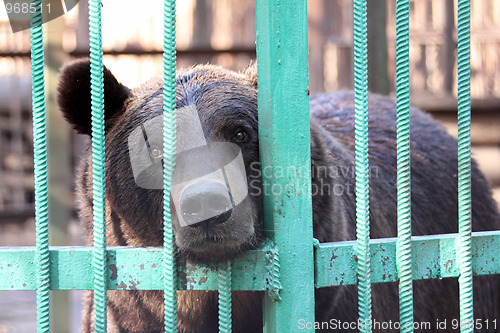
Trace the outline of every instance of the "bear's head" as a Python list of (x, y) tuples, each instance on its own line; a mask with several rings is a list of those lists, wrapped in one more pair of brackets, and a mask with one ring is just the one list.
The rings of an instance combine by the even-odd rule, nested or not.
[[(202, 261), (215, 261), (230, 258), (247, 249), (255, 247), (261, 240), (260, 214), (262, 199), (259, 161), (256, 72), (254, 66), (239, 74), (216, 66), (202, 65), (178, 72), (176, 79), (176, 108), (177, 124), (176, 165), (171, 186), (171, 211), (176, 244), (180, 252), (190, 259)], [(104, 67), (104, 81), (106, 149), (106, 196), (108, 235), (117, 232), (114, 223), (119, 223), (120, 235), (117, 245), (158, 246), (163, 245), (163, 181), (162, 177), (163, 151), (162, 129), (163, 125), (163, 83), (161, 78), (153, 79), (132, 90), (119, 83), (110, 71)], [(58, 103), (64, 116), (77, 132), (91, 136), (90, 75), (89, 60), (79, 60), (66, 65), (61, 71), (58, 92)], [(89, 201), (92, 196), (89, 176), (79, 175), (88, 183), (79, 185), (79, 202)], [(87, 158), (80, 173), (88, 173), (91, 158)], [(85, 222), (91, 229), (91, 220)]]

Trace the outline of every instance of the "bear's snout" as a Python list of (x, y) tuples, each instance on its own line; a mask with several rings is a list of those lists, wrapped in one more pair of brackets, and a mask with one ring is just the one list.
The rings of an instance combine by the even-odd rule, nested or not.
[(231, 195), (227, 188), (222, 183), (211, 181), (213, 182), (203, 182), (189, 185), (184, 190), (180, 199), (180, 205), (182, 217), (186, 224), (190, 227), (202, 227), (207, 229), (214, 225), (222, 223), (226, 221), (231, 217), (233, 210), (233, 204)]

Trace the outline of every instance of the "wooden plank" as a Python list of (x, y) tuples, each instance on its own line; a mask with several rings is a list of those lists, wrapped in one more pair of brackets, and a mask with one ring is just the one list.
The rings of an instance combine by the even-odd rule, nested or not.
[(472, 146), (472, 155), (478, 163), (481, 170), (486, 176), (491, 183), (495, 186), (500, 186), (500, 146)]
[[(72, 171), (70, 165), (70, 135), (68, 126), (63, 118), (56, 101), (59, 70), (63, 63), (69, 60), (69, 55), (62, 49), (65, 26), (66, 27), (64, 15), (45, 24), (46, 34), (46, 42), (48, 46), (45, 50), (45, 57), (46, 61), (45, 74), (47, 97), (46, 107), (47, 115), (48, 171), (49, 197), (49, 233), (50, 245), (67, 245), (67, 222), (70, 217), (72, 203), (71, 198), (72, 185), (71, 178)], [(50, 296), (50, 304), (51, 332), (58, 333), (69, 332), (70, 312), (69, 292), (53, 292)]]
[(324, 83), (324, 65), (323, 61), (324, 55), (324, 41), (326, 37), (324, 26), (325, 19), (324, 0), (313, 0), (308, 2), (309, 46), (309, 71), (311, 79), (309, 85), (310, 91), (313, 93), (323, 92), (325, 90)]
[(367, 20), (368, 56), (368, 87), (371, 92), (373, 92), (385, 95), (389, 94), (390, 88), (388, 73), (388, 61), (387, 38), (386, 30), (387, 28), (387, 0), (371, 0), (367, 2)]
[[(500, 145), (500, 113), (488, 112), (478, 112), (472, 111), (471, 136), (471, 141), (473, 145)], [(449, 133), (455, 137), (458, 137), (457, 117), (455, 113), (437, 112), (432, 114), (433, 117), (441, 122), (447, 129)]]
[(493, 196), (496, 201), (497, 201), (499, 208), (500, 210), (500, 187), (495, 187), (493, 190)]

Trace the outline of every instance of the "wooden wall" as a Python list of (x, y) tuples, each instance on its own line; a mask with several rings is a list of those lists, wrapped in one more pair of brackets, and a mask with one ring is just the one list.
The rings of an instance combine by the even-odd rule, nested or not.
[[(410, 53), (411, 103), (432, 113), (452, 134), (456, 135), (456, 20), (456, 0), (412, 0), (410, 23)], [(8, 96), (0, 99), (0, 169), (0, 212), (8, 207), (20, 207), (25, 204), (32, 205), (32, 182), (28, 180), (31, 174), (29, 155), (30, 149), (29, 103), (25, 103), (29, 94), (29, 33), (23, 32), (12, 35), (6, 22), (0, 22), (0, 96)], [(229, 69), (243, 70), (255, 57), (255, 21), (254, 0), (181, 0), (177, 4), (178, 67), (186, 67), (196, 63), (217, 63)], [(496, 194), (500, 202), (500, 0), (472, 0), (471, 36), (472, 96), (472, 134), (473, 152), (481, 167), (495, 187)], [(107, 2), (103, 8), (103, 43), (105, 51), (105, 63), (124, 84), (134, 87), (151, 77), (161, 73), (162, 23), (162, 3), (155, 0), (142, 0), (140, 6), (136, 2), (126, 0), (117, 2)], [(310, 88), (312, 93), (352, 88), (352, 0), (309, 0)], [(368, 5), (369, 47), (369, 86), (371, 91), (394, 95), (395, 83), (395, 3), (388, 0), (369, 0)], [(61, 48), (65, 55), (60, 56), (59, 63), (88, 54), (88, 30), (86, 1), (80, 1), (80, 11), (76, 10), (61, 18), (65, 25)], [(25, 82), (11, 93), (7, 93), (17, 82)], [(20, 120), (23, 131), (13, 131)], [(76, 147), (82, 147), (81, 142), (76, 142)]]

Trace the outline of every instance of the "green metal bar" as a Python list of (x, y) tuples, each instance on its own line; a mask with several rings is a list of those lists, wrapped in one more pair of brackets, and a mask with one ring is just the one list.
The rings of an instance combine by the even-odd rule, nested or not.
[[(369, 171), (368, 148), (368, 88), (367, 65), (367, 23), (366, 0), (354, 0), (354, 80), (355, 102), (355, 158), (356, 180), (356, 223), (357, 245), (356, 250), (358, 285), (358, 302), (359, 320), (362, 322), (370, 322), (372, 317), (371, 308), (371, 289), (369, 243), (370, 238), (369, 221)], [(362, 325), (359, 332), (371, 332), (371, 327)]]
[(397, 107), (397, 195), (398, 240), (396, 249), (397, 257), (397, 266), (399, 281), (399, 303), (401, 332), (413, 333), (413, 305), (411, 232), (411, 193), (410, 170), (410, 91), (409, 68), (409, 0), (398, 0), (396, 6), (396, 85)]
[(280, 293), (281, 301), (273, 293), (267, 293), (264, 297), (264, 332), (297, 332), (297, 323), (300, 318), (308, 322), (314, 322), (314, 306), (312, 212), (310, 186), (310, 156), (308, 80), (307, 6), (305, 0), (256, 0), (256, 8), (259, 123), (260, 154), (262, 167), (272, 168), (272, 176), (263, 172), (263, 187), (269, 189), (271, 194), (263, 197), (263, 217), (264, 227), (279, 249), (280, 271), (283, 288)]
[(176, 84), (175, 80), (176, 70), (176, 4), (175, 0), (164, 0), (164, 18), (163, 63), (163, 92), (164, 96), (163, 107), (163, 209), (164, 243), (163, 253), (164, 309), (164, 326), (165, 332), (177, 332), (177, 281), (176, 260), (174, 242), (174, 236), (171, 219), (170, 200), (170, 191), (171, 181), (175, 167), (176, 159)]
[[(109, 247), (107, 251), (107, 268), (106, 277), (109, 290), (163, 290), (163, 248), (133, 247)], [(432, 236), (412, 236), (412, 276), (414, 280), (459, 277), (459, 265), (457, 254), (459, 250), (458, 233)], [(93, 247), (50, 247), (50, 290), (92, 290), (94, 286), (92, 269), (93, 259)], [(356, 247), (356, 241), (322, 243), (315, 248), (315, 288), (356, 284), (356, 262), (354, 258)], [(36, 290), (37, 286), (35, 247), (1, 247), (0, 252), (0, 290)], [(246, 252), (232, 260), (232, 290), (243, 290), (266, 291), (269, 287), (269, 253), (276, 249), (267, 245), (262, 248)], [(485, 275), (500, 274), (500, 262), (497, 257), (500, 246), (500, 231), (472, 233), (472, 267), (473, 275)], [(370, 240), (371, 273), (372, 283), (398, 282), (396, 251), (397, 238)], [(178, 290), (219, 290), (219, 283), (216, 264), (197, 264), (179, 259), (177, 284)]]
[[(163, 248), (108, 247), (106, 277), (109, 290), (164, 290), (163, 273)], [(93, 247), (84, 246), (82, 247), (50, 247), (51, 278), (50, 289), (55, 290), (90, 290), (94, 288), (92, 265)], [(32, 247), (2, 247), (0, 251), (0, 290), (36, 290), (37, 284), (37, 277), (35, 273), (36, 264), (35, 260), (36, 248)], [(269, 286), (266, 276), (268, 271), (267, 262), (267, 255), (271, 249), (267, 246), (257, 250), (247, 251), (239, 256), (232, 264), (232, 269), (235, 273), (232, 279), (232, 290), (266, 290)], [(176, 287), (180, 290), (219, 290), (219, 279), (216, 264), (196, 264), (179, 260)]]
[[(425, 236), (412, 236), (412, 276), (413, 280), (458, 277), (459, 275), (459, 266), (457, 254), (459, 250), (458, 239), (458, 234), (449, 234), (445, 235)], [(354, 258), (356, 246), (355, 241), (332, 243), (322, 243), (316, 248), (315, 261), (315, 288), (323, 287), (356, 284), (356, 262)], [(472, 234), (472, 269), (474, 275), (483, 275), (500, 274), (500, 263), (498, 259), (498, 248), (500, 248), (500, 231), (493, 232), (477, 232)], [(371, 271), (372, 283), (398, 282), (398, 277), (396, 248), (397, 238), (375, 239), (370, 241), (370, 255), (372, 260)]]
[(218, 273), (218, 289), (219, 293), (218, 298), (219, 331), (219, 332), (224, 333), (229, 333), (232, 331), (231, 300), (232, 281), (231, 270), (231, 261), (227, 261), (219, 264), (217, 271)]
[(107, 295), (106, 260), (106, 240), (105, 217), (105, 147), (104, 138), (105, 132), (104, 125), (104, 87), (102, 54), (101, 19), (101, 0), (89, 0), (89, 26), (90, 48), (91, 96), (92, 148), (93, 197), (93, 218), (94, 222), (93, 229), (94, 254), (93, 258), (94, 290), (95, 332), (107, 332)]
[(32, 272), (36, 272), (37, 308), (37, 332), (50, 332), (50, 315), (49, 311), (50, 305), (50, 274), (49, 247), (48, 216), (47, 156), (46, 127), (45, 93), (44, 72), (44, 57), (41, 0), (35, 0), (31, 2), (32, 7), (36, 9), (34, 14), (30, 16), (31, 59), (32, 73), (32, 98), (33, 120), (34, 162), (35, 192), (36, 249), (36, 255), (35, 257), (36, 267), (32, 267)]
[(458, 51), (457, 55), (458, 79), (458, 211), (460, 243), (459, 259), (460, 263), (459, 289), (460, 301), (460, 322), (463, 323), (460, 328), (460, 332), (473, 332), (473, 283), (472, 276), (471, 207), (471, 150), (470, 125), (471, 121), (470, 94), (470, 0), (458, 0)]

